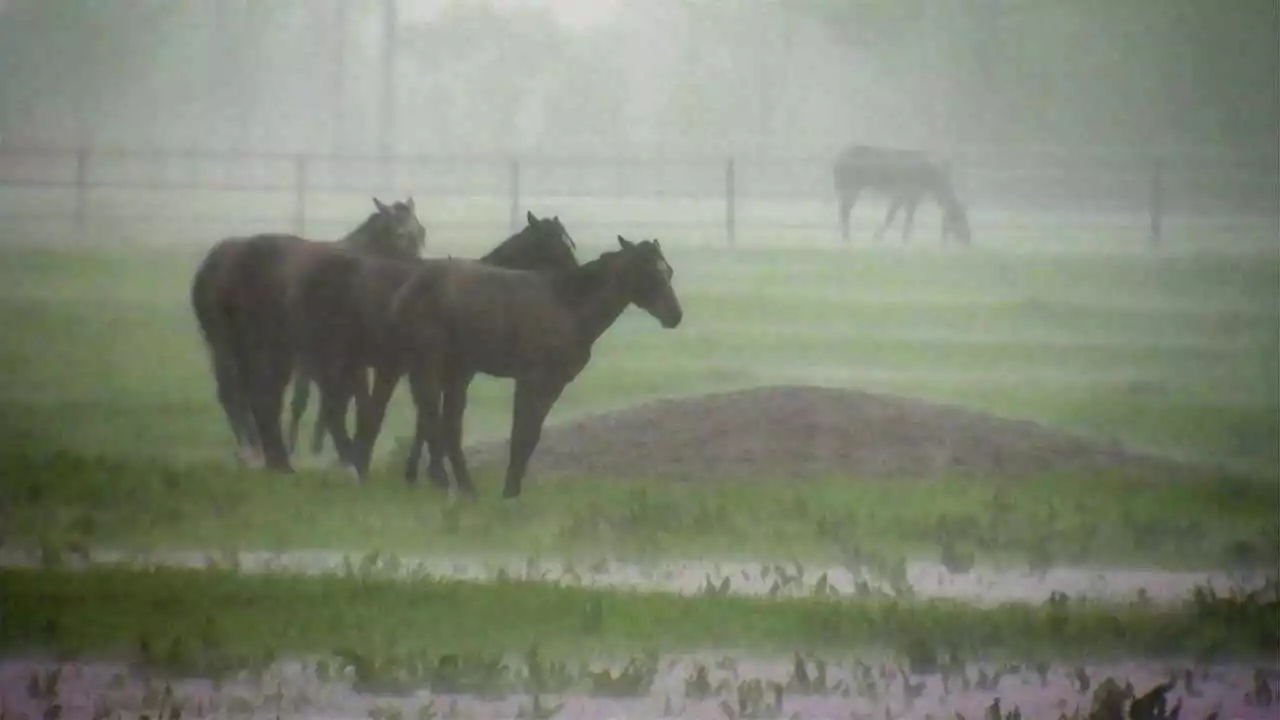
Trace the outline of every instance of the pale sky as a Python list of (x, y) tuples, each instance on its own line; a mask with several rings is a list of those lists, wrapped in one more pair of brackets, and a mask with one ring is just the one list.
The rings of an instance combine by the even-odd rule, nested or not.
[[(616, 12), (620, 0), (491, 0), (491, 4), (500, 9), (526, 7), (544, 7), (549, 9), (557, 20), (567, 27), (577, 30), (589, 28), (611, 19)], [(476, 0), (398, 0), (401, 17), (407, 22), (415, 22), (428, 19), (443, 6), (453, 3), (458, 4)]]

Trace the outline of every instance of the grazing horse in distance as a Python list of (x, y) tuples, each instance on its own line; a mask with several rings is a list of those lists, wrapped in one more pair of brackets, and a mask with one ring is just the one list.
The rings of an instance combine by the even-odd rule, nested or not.
[(884, 222), (874, 235), (878, 241), (905, 205), (906, 214), (902, 235), (903, 242), (908, 241), (917, 207), (925, 195), (932, 196), (943, 212), (941, 237), (944, 243), (950, 235), (966, 246), (972, 242), (966, 209), (955, 194), (947, 169), (920, 152), (858, 145), (839, 153), (834, 165), (834, 183), (839, 203), (838, 209), (842, 240), (848, 243), (850, 214), (860, 193), (865, 190), (874, 190), (889, 195), (890, 203)]
[(290, 304), (299, 280), (311, 270), (318, 258), (334, 253), (368, 254), (389, 257), (419, 257), (425, 246), (425, 231), (416, 215), (412, 198), (388, 205), (373, 197), (375, 209), (358, 227), (336, 242), (313, 241), (289, 234), (271, 233), (223, 238), (210, 249), (194, 273), (189, 299), (211, 360), (218, 398), (237, 444), (237, 458), (248, 465), (258, 455), (269, 469), (292, 471), (279, 429), (282, 396), (273, 389), (280, 383), (286, 384), (297, 365), (293, 349)]
[[(417, 412), (417, 425), (405, 469), (406, 479), (414, 480), (424, 443), (431, 457), (429, 474), (434, 485), (449, 486), (439, 448), (447, 455), (460, 492), (475, 494), (461, 445), (466, 388), (477, 373), (515, 380), (515, 388), (509, 460), (502, 497), (518, 498), (529, 462), (539, 440), (546, 417), (564, 389), (588, 365), (593, 344), (608, 330), (627, 307), (635, 303), (669, 329), (679, 327), (684, 314), (671, 282), (674, 274), (656, 239), (634, 243), (618, 235), (619, 250), (609, 251), (575, 269), (544, 273), (510, 270), (466, 260), (439, 261), (422, 267), (393, 300), (392, 327), (408, 340), (413, 359), (409, 375)], [(365, 474), (395, 376), (378, 373), (366, 413), (359, 417), (356, 441), (359, 473)]]
[[(367, 368), (403, 375), (408, 360), (396, 335), (388, 327), (393, 296), (422, 265), (448, 261), (437, 259), (408, 261), (346, 255), (329, 259), (303, 282), (298, 303), (303, 351), (308, 365), (320, 371), (321, 405), (314, 434), (320, 439), (327, 430), (341, 460), (354, 464), (350, 455), (351, 440), (344, 425), (351, 398), (357, 398), (357, 413), (367, 395)], [(539, 218), (527, 211), (527, 225), (478, 260), (497, 267), (538, 271), (561, 270), (578, 267), (574, 243), (558, 216)], [(295, 406), (293, 433), (300, 414)]]

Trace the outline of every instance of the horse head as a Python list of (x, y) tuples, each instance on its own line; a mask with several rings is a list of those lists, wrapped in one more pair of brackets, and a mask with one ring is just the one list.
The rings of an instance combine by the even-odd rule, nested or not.
[(682, 307), (672, 285), (674, 270), (665, 258), (657, 239), (632, 242), (618, 234), (619, 251), (615, 251), (615, 262), (622, 280), (619, 284), (627, 294), (630, 301), (657, 319), (665, 329), (673, 329), (681, 323), (683, 316)]

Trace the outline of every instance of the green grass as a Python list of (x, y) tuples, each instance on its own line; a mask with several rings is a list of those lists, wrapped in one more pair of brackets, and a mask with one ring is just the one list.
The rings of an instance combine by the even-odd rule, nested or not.
[[(497, 468), (478, 468), (485, 500), (452, 516), (435, 495), (403, 488), (388, 452), (412, 425), (408, 393), (397, 393), (381, 439), (373, 487), (358, 491), (317, 470), (284, 479), (231, 468), (229, 439), (186, 297), (190, 275), (208, 243), (160, 247), (142, 245), (0, 250), (0, 311), (7, 340), (0, 345), (0, 433), (8, 541), (82, 537), (109, 544), (419, 549), (466, 548), (571, 550), (582, 545), (636, 553), (831, 554), (851, 543), (888, 552), (935, 552), (939, 525), (975, 527), (957, 540), (989, 554), (1183, 566), (1275, 557), (1280, 521), (1280, 257), (1274, 241), (1209, 228), (1161, 253), (1132, 248), (1103, 252), (1108, 238), (1050, 234), (1043, 245), (1003, 239), (965, 253), (922, 247), (883, 249), (770, 246), (726, 251), (704, 247), (701, 238), (663, 232), (687, 321), (670, 333), (639, 311), (630, 310), (597, 345), (592, 362), (551, 413), (552, 423), (661, 397), (788, 382), (847, 385), (950, 402), (1098, 436), (1186, 459), (1219, 464), (1247, 478), (1198, 485), (1162, 484), (1124, 476), (1042, 476), (1021, 483), (832, 477), (799, 485), (785, 478), (746, 478), (731, 487), (641, 487), (643, 478), (592, 478), (540, 485), (536, 457), (519, 511), (495, 506)], [(474, 385), (467, 421), (468, 440), (504, 437), (510, 424), (510, 383), (480, 377)], [(606, 235), (559, 207), (585, 258), (607, 248)], [(433, 252), (477, 255), (491, 244), (444, 238)], [(992, 509), (997, 490), (1010, 509)]]
[(847, 651), (918, 646), (921, 641), (971, 657), (977, 654), (1048, 660), (1108, 656), (1274, 657), (1280, 638), (1274, 603), (1205, 596), (1177, 608), (1061, 602), (982, 609), (944, 601), (906, 602), (879, 597), (859, 600), (711, 598), (591, 590), (511, 581), (482, 584), (427, 579), (397, 580), (363, 577), (246, 576), (223, 570), (129, 570), (101, 568), (87, 571), (0, 570), (1, 651), (46, 649), (70, 656), (113, 655), (171, 665), (189, 665), (202, 654), (238, 659), (334, 653), (379, 660), (448, 653), (499, 653), (524, 650), (535, 643), (553, 655), (576, 656), (599, 653), (723, 648), (739, 651)]
[(947, 549), (1019, 563), (1192, 568), (1273, 565), (1280, 557), (1274, 487), (1252, 481), (1172, 482), (1121, 476), (1032, 478), (1020, 484), (991, 484), (957, 479), (858, 481), (838, 477), (800, 482), (754, 482), (664, 486), (642, 481), (583, 479), (534, 485), (516, 507), (497, 499), (496, 478), (480, 478), (483, 497), (478, 503), (453, 503), (428, 487), (411, 488), (395, 477), (381, 477), (368, 487), (355, 487), (344, 473), (314, 471), (286, 478), (203, 463), (158, 463), (63, 454), (45, 458), (7, 458), (10, 480), (0, 487), (0, 502), (9, 512), (5, 541), (11, 544), (67, 549), (94, 546), (140, 551), (151, 549), (376, 549), (411, 554), (470, 553), (596, 558), (606, 556), (653, 560), (665, 557), (707, 557), (841, 562), (857, 551), (892, 558), (940, 556)]

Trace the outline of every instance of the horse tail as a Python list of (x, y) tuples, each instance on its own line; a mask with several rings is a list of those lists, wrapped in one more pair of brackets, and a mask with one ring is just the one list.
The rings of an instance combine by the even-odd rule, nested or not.
[(213, 245), (199, 264), (193, 277), (190, 289), (189, 299), (199, 332), (207, 350), (212, 353), (224, 347), (226, 327), (225, 309), (222, 304), (218, 282), (236, 248), (236, 238), (226, 238)]

